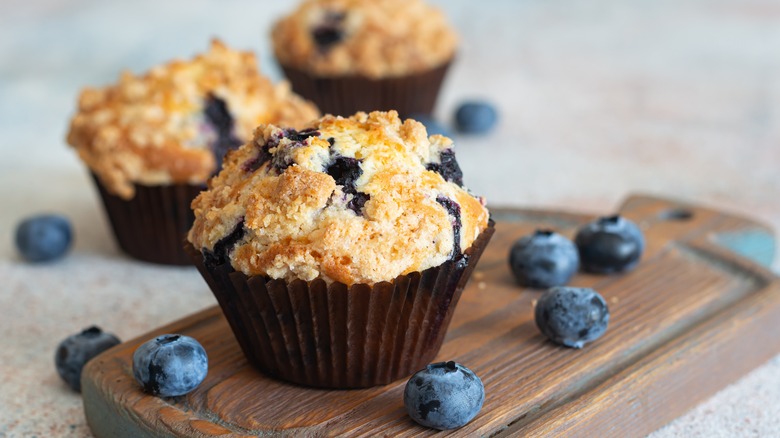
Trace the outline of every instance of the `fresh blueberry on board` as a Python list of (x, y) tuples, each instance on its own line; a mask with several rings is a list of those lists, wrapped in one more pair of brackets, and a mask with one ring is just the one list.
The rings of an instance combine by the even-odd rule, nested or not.
[(157, 396), (170, 397), (183, 395), (193, 390), (205, 379), (208, 369), (208, 361), (206, 351), (197, 340), (191, 337), (175, 334), (165, 334), (150, 340), (138, 347), (133, 355), (133, 373), (136, 380), (146, 392)]
[(582, 348), (586, 343), (591, 342), (603, 335), (607, 328), (609, 317), (609, 310), (603, 297), (594, 290), (589, 288), (555, 287), (544, 292), (537, 302), (535, 309), (535, 321), (537, 326), (543, 334), (556, 344), (574, 348)]
[(408, 413), (413, 420), (426, 427), (442, 430), (456, 429), (465, 425), (475, 417), (482, 407), (484, 400), (484, 387), (480, 379), (470, 370), (461, 364), (451, 361), (430, 364), (424, 369), (414, 374), (406, 384), (404, 392), (404, 403)]
[(426, 128), (428, 136), (437, 135), (441, 135), (449, 138), (453, 138), (452, 132), (444, 125), (438, 121), (430, 115), (419, 113), (414, 114), (410, 115), (409, 119), (410, 118), (423, 124)]
[(522, 237), (516, 241), (510, 249), (509, 262), (512, 271), (518, 283), (522, 286), (536, 288), (546, 288), (565, 285), (572, 278), (579, 266), (579, 255), (576, 247), (570, 240), (558, 233), (548, 230), (536, 230), (533, 234)]
[(115, 335), (104, 332), (97, 326), (92, 326), (79, 333), (69, 336), (59, 344), (55, 354), (55, 363), (56, 369), (61, 378), (74, 390), (80, 392), (81, 387), (80, 382), (81, 372), (84, 366), (88, 361), (102, 352), (120, 343), (120, 341)]
[(633, 222), (618, 215), (614, 215), (600, 218), (584, 226), (577, 232), (575, 240), (579, 253), (581, 266), (584, 271), (593, 273), (606, 274), (621, 272), (633, 269), (638, 263), (644, 249), (645, 241), (642, 232)]
[(495, 125), (498, 119), (498, 113), (494, 106), (489, 103), (482, 101), (465, 102), (458, 107), (455, 114), (455, 125), (458, 132), (469, 134), (484, 134), (489, 132)]
[(66, 217), (54, 214), (44, 214), (29, 217), (23, 220), (16, 228), (15, 241), (18, 250), (23, 258), (30, 262), (43, 262), (55, 260), (65, 255), (71, 246), (73, 234), (71, 224)]

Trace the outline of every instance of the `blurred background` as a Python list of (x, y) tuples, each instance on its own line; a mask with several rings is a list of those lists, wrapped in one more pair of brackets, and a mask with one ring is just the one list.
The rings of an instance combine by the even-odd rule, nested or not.
[[(780, 230), (780, 2), (773, 0), (523, 0), (429, 0), (443, 8), (461, 35), (461, 47), (441, 94), (435, 116), (449, 125), (458, 102), (477, 98), (492, 102), (499, 110), (500, 124), (487, 136), (455, 136), (457, 151), (467, 186), (494, 205), (559, 209), (598, 214), (610, 213), (629, 193), (651, 193), (747, 215)], [(0, 397), (0, 436), (79, 436), (87, 433), (79, 398), (59, 384), (50, 357), (58, 340), (94, 322), (130, 338), (214, 303), (200, 279), (185, 268), (164, 268), (130, 262), (118, 253), (86, 170), (63, 140), (81, 87), (111, 84), (125, 68), (137, 73), (173, 58), (187, 58), (207, 48), (210, 39), (217, 36), (233, 47), (258, 51), (262, 71), (277, 81), (282, 78), (271, 54), (269, 34), (272, 21), (294, 8), (295, 1), (182, 0), (117, 2), (90, 0), (0, 0), (0, 203), (0, 276), (9, 287), (0, 293), (0, 309), (13, 309), (14, 323), (0, 325), (5, 352), (0, 357), (0, 387), (12, 397)], [(774, 360), (659, 432), (655, 436), (763, 436), (780, 434), (780, 358)], [(77, 237), (73, 253), (61, 263), (43, 268), (19, 264), (13, 249), (12, 230), (21, 217), (44, 211), (62, 212), (72, 219)], [(28, 382), (42, 380), (55, 389), (32, 393)], [(79, 290), (97, 283), (105, 285), (89, 297), (79, 296)], [(18, 354), (23, 344), (39, 342), (41, 349)], [(35, 422), (33, 412), (47, 413)]]
[[(462, 45), (438, 103), (437, 117), (449, 123), (458, 101), (482, 97), (500, 108), (501, 126), (487, 137), (457, 137), (458, 153), (470, 188), (495, 205), (515, 205), (605, 212), (615, 207), (628, 192), (649, 192), (741, 211), (780, 226), (780, 180), (777, 176), (780, 153), (780, 4), (771, 0), (547, 1), (491, 1), (441, 0), (436, 2), (445, 10), (462, 37)], [(262, 70), (276, 80), (281, 76), (272, 56), (268, 34), (273, 20), (294, 7), (294, 1), (138, 1), (123, 3), (76, 0), (4, 1), (0, 2), (0, 93), (0, 130), (6, 155), (2, 165), (3, 191), (24, 178), (26, 162), (86, 182), (86, 174), (63, 140), (80, 88), (112, 83), (125, 68), (137, 73), (175, 57), (188, 57), (207, 48), (210, 37), (219, 37), (233, 47), (258, 51)], [(4, 196), (27, 197), (27, 193), (16, 188)]]

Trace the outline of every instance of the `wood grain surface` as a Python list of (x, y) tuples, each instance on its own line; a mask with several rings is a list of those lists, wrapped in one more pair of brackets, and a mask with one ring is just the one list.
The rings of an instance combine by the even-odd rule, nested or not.
[[(578, 214), (501, 209), (492, 209), (497, 229), (460, 301), (438, 359), (459, 361), (477, 373), (485, 383), (486, 397), (482, 411), (471, 423), (449, 434), (456, 436), (643, 436), (671, 420), (780, 351), (780, 281), (757, 261), (764, 261), (765, 245), (752, 252), (758, 234), (774, 245), (770, 230), (751, 221), (703, 208), (638, 195), (626, 201), (619, 212), (640, 224), (648, 243), (640, 266), (628, 274), (607, 276), (580, 274), (570, 284), (595, 288), (606, 298), (611, 310), (610, 327), (602, 338), (580, 350), (563, 348), (546, 341), (533, 324), (533, 305), (540, 292), (516, 286), (507, 265), (508, 249), (517, 238), (538, 228), (551, 228), (572, 237), (578, 226), (594, 218)], [(81, 378), (86, 418), (97, 437), (323, 436), (421, 436), (445, 434), (420, 427), (407, 417), (401, 400), (405, 379), (386, 386), (360, 390), (326, 391), (295, 386), (268, 378), (248, 366), (218, 307), (213, 307), (113, 348), (88, 363)], [(209, 352), (209, 374), (199, 388), (184, 397), (158, 398), (144, 394), (132, 378), (131, 357), (136, 347), (153, 336), (174, 332), (196, 337)], [(750, 246), (740, 245), (740, 235), (749, 236)]]

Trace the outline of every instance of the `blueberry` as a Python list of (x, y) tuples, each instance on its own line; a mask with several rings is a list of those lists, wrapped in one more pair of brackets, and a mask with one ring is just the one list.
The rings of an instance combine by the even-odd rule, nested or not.
[(367, 201), (370, 200), (370, 195), (365, 193), (359, 192), (355, 192), (351, 200), (347, 203), (347, 207), (358, 215), (362, 217), (362, 211)]
[(573, 348), (582, 348), (586, 342), (590, 342), (600, 337), (606, 331), (609, 318), (609, 312), (606, 302), (597, 292), (590, 288), (554, 287), (543, 293), (536, 304), (535, 313), (535, 322), (540, 331), (554, 343)]
[(133, 373), (136, 380), (148, 393), (164, 397), (169, 397), (183, 395), (193, 390), (205, 379), (208, 369), (208, 360), (205, 350), (197, 340), (187, 336), (175, 334), (165, 334), (148, 341), (137, 348), (133, 355)]
[(618, 215), (599, 218), (599, 219), (586, 225), (579, 230), (575, 238), (575, 243), (578, 248), (582, 269), (588, 272), (605, 274), (626, 271), (634, 268), (638, 263), (644, 248), (644, 238), (638, 227), (632, 222)]
[(208, 94), (204, 103), (204, 114), (207, 120), (218, 133), (226, 135), (230, 133), (233, 129), (234, 123), (233, 119), (228, 109), (227, 104), (224, 100), (212, 94)]
[(356, 189), (355, 187), (356, 181), (362, 174), (361, 160), (351, 157), (335, 156), (326, 169), (326, 173), (332, 177), (337, 185), (341, 185), (345, 193), (353, 193)]
[(450, 130), (445, 126), (429, 115), (419, 113), (415, 113), (408, 117), (419, 122), (423, 124), (426, 128), (428, 136), (435, 135), (441, 135), (447, 137), (452, 138), (453, 136)]
[(347, 207), (352, 210), (358, 215), (362, 215), (362, 210), (366, 202), (370, 199), (370, 195), (362, 192), (358, 192), (356, 188), (356, 180), (362, 175), (361, 160), (349, 157), (338, 156), (334, 156), (330, 164), (327, 166), (326, 173), (332, 177), (337, 185), (342, 186), (342, 191), (346, 194), (352, 194), (352, 199), (348, 202)]
[(284, 138), (290, 139), (292, 142), (301, 143), (305, 142), (308, 138), (313, 137), (318, 137), (322, 134), (315, 128), (308, 128), (301, 131), (296, 130), (291, 128), (284, 129)]
[(204, 256), (204, 262), (207, 266), (212, 267), (220, 266), (229, 262), (230, 253), (238, 242), (243, 239), (246, 233), (246, 230), (244, 226), (244, 217), (240, 221), (231, 232), (216, 243), (211, 251), (204, 248), (202, 252)]
[(410, 417), (418, 423), (424, 426), (441, 430), (455, 429), (463, 426), (473, 419), (481, 409), (484, 401), (484, 387), (481, 380), (472, 371), (460, 364), (452, 361), (429, 364), (425, 369), (414, 374), (406, 384), (404, 392), (404, 403)]
[[(312, 128), (300, 131), (290, 128), (288, 128), (274, 133), (259, 149), (257, 156), (250, 159), (242, 164), (242, 169), (246, 172), (254, 172), (267, 162), (271, 160), (271, 167), (280, 173), (287, 169), (293, 162), (292, 152), (297, 148), (304, 146), (307, 139), (313, 136), (317, 137), (320, 136), (320, 132)], [(279, 147), (281, 142), (285, 138), (291, 141), (283, 146), (285, 147)], [(269, 150), (275, 149), (273, 155)]]
[(435, 201), (446, 209), (450, 217), (453, 230), (453, 250), (451, 254), (451, 258), (457, 257), (461, 252), (460, 242), (461, 236), (462, 221), (461, 216), (461, 206), (451, 199), (443, 196), (438, 196)]
[(15, 240), (17, 248), (24, 259), (31, 262), (42, 262), (54, 260), (63, 256), (71, 246), (73, 233), (69, 220), (63, 216), (50, 214), (33, 216), (24, 220), (17, 226)]
[(338, 11), (328, 11), (324, 16), (321, 23), (311, 30), (311, 34), (312, 38), (321, 52), (327, 52), (333, 46), (339, 43), (345, 38), (345, 34), (342, 28), (346, 17), (346, 13)]
[(327, 51), (334, 45), (340, 42), (344, 37), (343, 32), (337, 27), (323, 24), (317, 27), (312, 30), (312, 37), (321, 51)]
[(459, 186), (463, 187), (463, 175), (455, 156), (454, 149), (445, 149), (440, 152), (439, 157), (439, 163), (433, 162), (427, 164), (426, 169), (440, 174), (446, 181), (455, 183)]
[(546, 288), (565, 285), (571, 278), (577, 270), (579, 265), (579, 258), (577, 249), (571, 241), (560, 234), (547, 230), (538, 230), (533, 234), (525, 236), (516, 241), (510, 250), (509, 263), (512, 271), (518, 283), (523, 286), (535, 288)]
[(234, 121), (228, 109), (226, 102), (222, 99), (211, 94), (206, 97), (204, 112), (206, 119), (217, 133), (217, 138), (210, 147), (216, 161), (216, 173), (221, 169), (223, 159), (227, 152), (240, 146), (242, 142), (233, 134)]
[[(275, 169), (278, 173), (284, 172), (288, 167), (292, 165), (294, 161), (293, 156), (296, 149), (306, 146), (306, 140), (310, 137), (320, 137), (320, 132), (312, 128), (300, 131), (290, 128), (284, 130), (281, 136), (273, 136), (267, 144), (263, 147), (267, 152), (271, 147), (276, 148), (274, 154), (270, 156), (271, 162), (271, 167)], [(290, 142), (279, 144), (284, 137)]]
[(467, 102), (462, 104), (457, 108), (455, 116), (455, 123), (456, 129), (460, 132), (470, 134), (484, 134), (488, 132), (493, 128), (497, 121), (498, 117), (495, 107), (486, 102), (477, 101)]
[(97, 326), (92, 326), (77, 334), (69, 336), (59, 344), (55, 354), (55, 365), (58, 373), (63, 380), (75, 391), (80, 391), (81, 387), (80, 382), (81, 372), (84, 366), (88, 361), (102, 352), (120, 343), (120, 340), (112, 334), (104, 332)]

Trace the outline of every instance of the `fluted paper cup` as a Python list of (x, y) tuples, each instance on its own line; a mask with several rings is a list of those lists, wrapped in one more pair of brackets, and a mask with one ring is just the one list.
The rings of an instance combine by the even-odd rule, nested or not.
[(450, 62), (425, 72), (397, 77), (375, 79), (357, 75), (330, 77), (319, 77), (294, 67), (280, 66), (296, 93), (314, 102), (322, 112), (336, 115), (349, 116), (359, 111), (368, 112), (376, 110), (396, 110), (403, 118), (416, 114), (432, 114), (438, 95), (450, 63)]
[(194, 214), (191, 208), (191, 202), (206, 187), (201, 185), (180, 184), (153, 186), (135, 185), (135, 196), (128, 201), (107, 191), (98, 178), (93, 175), (93, 179), (100, 195), (114, 234), (121, 250), (134, 258), (151, 263), (174, 265), (192, 265), (192, 260), (182, 247), (182, 242), (194, 221)]
[(427, 270), (399, 276), (391, 282), (381, 282), (373, 285), (357, 284), (350, 286), (337, 282), (328, 284), (320, 278), (309, 282), (297, 280), (291, 282), (262, 276), (248, 276), (233, 269), (229, 263), (216, 266), (205, 263), (201, 252), (186, 241), (185, 247), (216, 297), (233, 332), (249, 362), (264, 373), (281, 380), (308, 386), (337, 389), (362, 388), (386, 384), (410, 375), (431, 362), (438, 352), (463, 289), (494, 231), (492, 220), (463, 256)]

